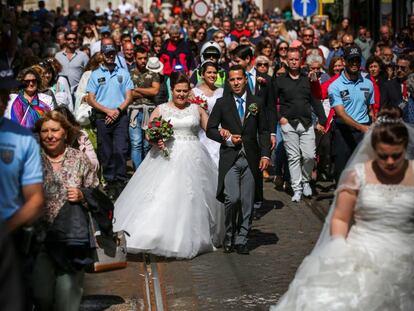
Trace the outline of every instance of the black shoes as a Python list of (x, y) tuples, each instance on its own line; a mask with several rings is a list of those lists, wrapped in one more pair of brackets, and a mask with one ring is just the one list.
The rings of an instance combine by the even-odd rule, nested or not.
[(224, 253), (230, 253), (234, 251), (234, 249), (233, 245), (231, 241), (227, 239), (225, 239), (223, 243), (223, 249)]
[(249, 254), (249, 250), (246, 244), (240, 244), (234, 245), (232, 241), (226, 238), (223, 243), (223, 249), (224, 253), (231, 253), (235, 251), (235, 249), (238, 254), (247, 255)]
[(235, 246), (237, 253), (243, 255), (247, 255), (249, 254), (249, 250), (246, 244), (242, 245), (237, 245)]

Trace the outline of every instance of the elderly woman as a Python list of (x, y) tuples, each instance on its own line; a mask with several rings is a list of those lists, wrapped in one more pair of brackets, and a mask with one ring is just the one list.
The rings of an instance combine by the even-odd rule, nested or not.
[[(34, 130), (39, 136), (42, 149), (42, 153), (44, 180), (45, 206), (44, 215), (38, 227), (39, 236), (46, 235), (47, 242), (49, 229), (53, 226), (54, 222), (65, 203), (81, 203), (85, 200), (80, 188), (98, 187), (99, 181), (88, 158), (83, 152), (68, 146), (68, 142), (73, 141), (78, 134), (76, 129), (72, 126), (62, 114), (56, 111), (52, 111), (47, 113), (40, 119), (36, 123)], [(74, 264), (64, 264), (56, 258), (56, 248), (49, 248), (47, 243), (43, 243), (34, 264), (33, 277), (33, 294), (36, 310), (79, 310), (82, 295), (83, 277), (84, 273), (82, 267)], [(58, 254), (64, 261), (72, 263), (71, 251)]]
[(100, 165), (93, 145), (90, 139), (87, 131), (81, 128), (81, 126), (74, 116), (67, 107), (63, 106), (59, 106), (54, 110), (61, 113), (78, 132), (78, 136), (72, 138), (75, 140), (67, 142), (70, 146), (83, 152), (87, 156), (90, 161), (95, 172), (99, 175), (99, 169)]
[(273, 70), (271, 67), (271, 63), (268, 57), (267, 57), (263, 55), (258, 55), (255, 61), (255, 67), (258, 72), (271, 76), (273, 75)]
[(42, 84), (42, 80), (37, 71), (32, 68), (28, 68), (19, 73), (18, 79), (22, 84), (17, 93), (11, 94), (9, 102), (5, 112), (5, 117), (27, 128), (33, 128), (37, 120), (41, 118), (45, 113), (53, 109), (53, 98), (50, 96), (40, 92), (39, 88)]

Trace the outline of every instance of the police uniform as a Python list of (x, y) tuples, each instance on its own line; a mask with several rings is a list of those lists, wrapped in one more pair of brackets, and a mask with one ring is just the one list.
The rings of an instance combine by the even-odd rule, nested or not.
[[(103, 169), (103, 175), (108, 183), (119, 181), (123, 182), (127, 179), (126, 172), (126, 165), (128, 149), (128, 117), (125, 111), (121, 113), (117, 120), (110, 124), (105, 124), (105, 120), (106, 114), (97, 110), (93, 110), (96, 114), (97, 139), (98, 147), (97, 153), (99, 161)], [(124, 101), (126, 97), (126, 91), (134, 89), (133, 84), (128, 71), (116, 65), (112, 72), (102, 65), (91, 74), (87, 87), (87, 92), (95, 94), (97, 102), (103, 106), (110, 109), (117, 109)]]
[[(360, 74), (356, 81), (349, 80), (343, 71), (339, 77), (328, 87), (328, 92), (331, 108), (342, 105), (348, 115), (358, 123), (367, 125), (370, 123), (369, 110), (369, 106), (374, 104), (374, 91), (372, 82), (364, 77)], [(345, 167), (347, 162), (357, 145), (362, 139), (364, 134), (356, 129), (345, 124), (340, 118), (335, 118), (335, 129), (334, 133), (333, 146), (335, 161), (335, 172), (336, 180), (338, 180), (341, 173)]]

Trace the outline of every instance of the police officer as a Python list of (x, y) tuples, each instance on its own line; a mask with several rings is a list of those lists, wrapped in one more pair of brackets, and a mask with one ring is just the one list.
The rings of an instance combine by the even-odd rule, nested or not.
[(101, 50), (104, 62), (99, 68), (92, 72), (87, 88), (89, 104), (93, 107), (93, 112), (96, 117), (97, 136), (98, 146), (98, 158), (103, 169), (103, 175), (107, 183), (107, 193), (113, 199), (117, 197), (121, 191), (127, 180), (126, 171), (126, 165), (128, 149), (128, 118), (126, 110), (132, 99), (132, 90), (134, 87), (129, 72), (125, 69), (118, 67), (115, 63), (115, 59), (117, 52), (113, 43), (102, 45)]
[[(33, 228), (29, 226), (34, 222), (41, 213), (44, 201), (43, 190), (43, 175), (39, 145), (30, 131), (16, 123), (3, 117), (9, 95), (9, 90), (18, 87), (18, 83), (14, 80), (12, 71), (4, 68), (0, 65), (0, 190), (0, 278), (4, 280), (0, 286), (0, 305), (2, 310), (15, 310), (32, 309), (29, 294), (31, 265), (33, 258), (32, 250), (33, 236)], [(17, 257), (9, 239), (10, 232), (17, 250)]]
[(345, 69), (338, 78), (328, 87), (328, 94), (331, 107), (334, 108), (336, 114), (333, 144), (335, 163), (335, 177), (338, 182), (341, 173), (354, 150), (363, 137), (364, 133), (368, 130), (371, 119), (372, 107), (374, 103), (374, 94), (372, 82), (361, 75), (360, 71), (362, 56), (361, 49), (355, 45), (344, 48)]

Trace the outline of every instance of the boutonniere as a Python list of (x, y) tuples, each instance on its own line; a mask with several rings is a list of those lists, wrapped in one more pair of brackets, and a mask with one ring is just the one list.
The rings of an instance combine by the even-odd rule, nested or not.
[(256, 79), (258, 84), (264, 86), (267, 84), (267, 80), (263, 77), (257, 77), (257, 79)]
[(250, 115), (250, 114), (254, 116), (256, 116), (259, 110), (258, 111), (258, 107), (256, 103), (253, 103), (249, 105), (248, 108), (248, 115)]

